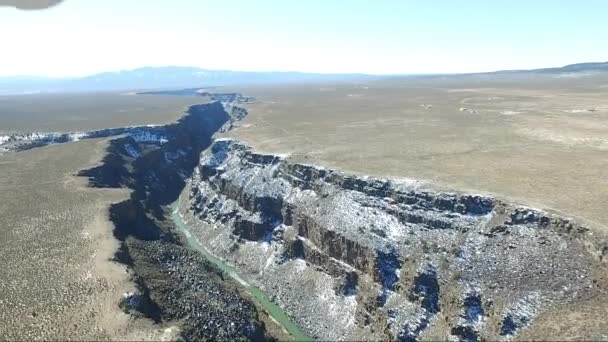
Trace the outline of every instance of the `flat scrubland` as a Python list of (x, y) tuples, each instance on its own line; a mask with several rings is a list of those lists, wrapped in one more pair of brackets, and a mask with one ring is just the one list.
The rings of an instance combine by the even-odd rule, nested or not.
[(0, 256), (0, 337), (10, 340), (56, 340), (75, 339), (80, 340), (162, 338), (166, 331), (154, 330), (146, 320), (135, 320), (117, 308), (123, 293), (135, 290), (123, 265), (110, 261), (118, 245), (112, 234), (113, 226), (108, 217), (108, 204), (127, 198), (128, 194), (125, 190), (111, 189), (96, 189), (88, 187), (85, 178), (73, 176), (81, 169), (98, 164), (104, 154), (107, 140), (87, 140), (74, 143), (54, 145), (22, 152), (6, 154), (0, 158), (0, 237)]
[(31, 132), (62, 132), (85, 131), (106, 128), (155, 124), (162, 124), (176, 121), (182, 114), (188, 106), (203, 102), (200, 97), (190, 96), (147, 95), (134, 95), (134, 93), (95, 93), (93, 94), (59, 94), (0, 96), (0, 133)]
[(252, 87), (233, 89), (256, 97), (257, 102), (247, 105), (250, 115), (229, 135), (252, 145), (259, 151), (289, 154), (297, 161), (337, 168), (353, 173), (410, 178), (426, 181), (434, 187), (496, 194), (519, 203), (546, 209), (553, 209), (582, 220), (593, 226), (607, 227), (608, 177), (608, 74), (536, 74), (524, 73), (448, 76), (390, 78), (362, 83), (272, 87)]

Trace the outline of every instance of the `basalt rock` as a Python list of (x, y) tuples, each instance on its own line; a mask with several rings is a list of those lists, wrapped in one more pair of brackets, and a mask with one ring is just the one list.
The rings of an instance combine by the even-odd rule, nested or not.
[(123, 310), (136, 315), (142, 315), (162, 324), (179, 325), (181, 338), (185, 340), (274, 340), (267, 332), (257, 309), (248, 296), (241, 292), (236, 284), (224, 278), (224, 275), (195, 250), (187, 248), (167, 217), (167, 206), (176, 200), (198, 162), (201, 151), (210, 145), (212, 135), (235, 120), (219, 102), (193, 106), (178, 122), (164, 126), (140, 127), (135, 130), (127, 129), (126, 134), (111, 141), (107, 149), (107, 154), (99, 166), (79, 173), (89, 178), (92, 187), (124, 187), (132, 190), (130, 199), (110, 206), (110, 218), (115, 225), (114, 234), (122, 244), (114, 259), (128, 265), (138, 289), (137, 293), (126, 294), (121, 303)]
[[(536, 317), (551, 310), (557, 304), (574, 304), (591, 296), (604, 296), (606, 268), (603, 259), (607, 238), (571, 220), (543, 211), (516, 205), (487, 195), (453, 193), (429, 190), (420, 182), (355, 176), (333, 170), (295, 163), (281, 156), (256, 153), (249, 147), (235, 140), (216, 140), (203, 154), (181, 198), (180, 211), (193, 233), (210, 252), (234, 265), (258, 286), (273, 295), (273, 300), (292, 316), (311, 336), (327, 340), (388, 339), (413, 340), (428, 338), (466, 340), (515, 338), (526, 329), (532, 329)], [(592, 338), (599, 332), (588, 332)]]

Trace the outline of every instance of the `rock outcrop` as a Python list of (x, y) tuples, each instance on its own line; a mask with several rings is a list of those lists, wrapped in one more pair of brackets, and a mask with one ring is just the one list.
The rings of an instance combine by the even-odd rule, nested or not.
[[(569, 219), (535, 209), (519, 206), (485, 195), (451, 193), (428, 190), (419, 182), (354, 176), (328, 169), (295, 163), (281, 156), (257, 153), (235, 140), (219, 139), (204, 152), (180, 200), (180, 213), (194, 234), (207, 250), (235, 266), (251, 281), (264, 290), (312, 336), (326, 340), (394, 339), (401, 340), (433, 339), (476, 340), (511, 339), (532, 326), (537, 316), (551, 311), (554, 306), (581, 303), (594, 297), (606, 298), (606, 267), (604, 259), (608, 246), (604, 236)], [(589, 338), (598, 337), (600, 332), (588, 330)]]

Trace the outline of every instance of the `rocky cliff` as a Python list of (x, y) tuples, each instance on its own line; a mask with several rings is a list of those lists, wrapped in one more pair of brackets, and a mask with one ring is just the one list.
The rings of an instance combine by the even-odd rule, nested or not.
[(207, 104), (192, 106), (178, 122), (167, 125), (123, 130), (121, 136), (111, 141), (101, 166), (80, 172), (81, 176), (89, 177), (92, 187), (125, 187), (132, 190), (129, 199), (111, 206), (110, 217), (115, 226), (114, 235), (122, 243), (115, 259), (128, 265), (134, 281), (138, 286), (138, 292), (126, 294), (122, 304), (123, 309), (136, 316), (145, 316), (168, 326), (178, 325), (181, 337), (187, 340), (272, 340), (273, 336), (266, 331), (265, 316), (236, 283), (224, 278), (224, 274), (213, 266), (197, 252), (187, 247), (184, 241), (167, 218), (168, 206), (176, 200), (198, 162), (201, 151), (210, 145), (212, 134), (229, 126), (233, 118), (219, 101)]
[(608, 328), (559, 316), (549, 319), (565, 307), (585, 317), (592, 306), (607, 299), (606, 260), (608, 245), (606, 237), (569, 219), (483, 195), (427, 191), (419, 182), (354, 176), (327, 169), (294, 163), (281, 156), (256, 153), (249, 147), (233, 140), (217, 140), (204, 152), (180, 200), (181, 215), (199, 241), (212, 253), (233, 264), (251, 281), (263, 289), (312, 336), (325, 340), (396, 339), (508, 340), (527, 336), (560, 337), (560, 332), (572, 329), (580, 332), (580, 338), (593, 339), (608, 335)]

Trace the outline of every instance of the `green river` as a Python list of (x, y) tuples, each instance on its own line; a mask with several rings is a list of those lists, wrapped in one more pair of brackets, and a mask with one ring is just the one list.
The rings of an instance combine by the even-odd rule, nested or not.
[(272, 302), (264, 292), (258, 288), (249, 284), (239, 275), (234, 267), (229, 265), (211, 254), (193, 237), (179, 214), (178, 205), (178, 200), (171, 205), (172, 211), (171, 217), (177, 228), (187, 239), (190, 247), (198, 251), (209, 261), (224, 272), (237, 281), (250, 293), (259, 306), (261, 306), (270, 316), (273, 320), (277, 322), (297, 341), (314, 341), (308, 336), (294, 323), (290, 319), (284, 311), (279, 306)]

